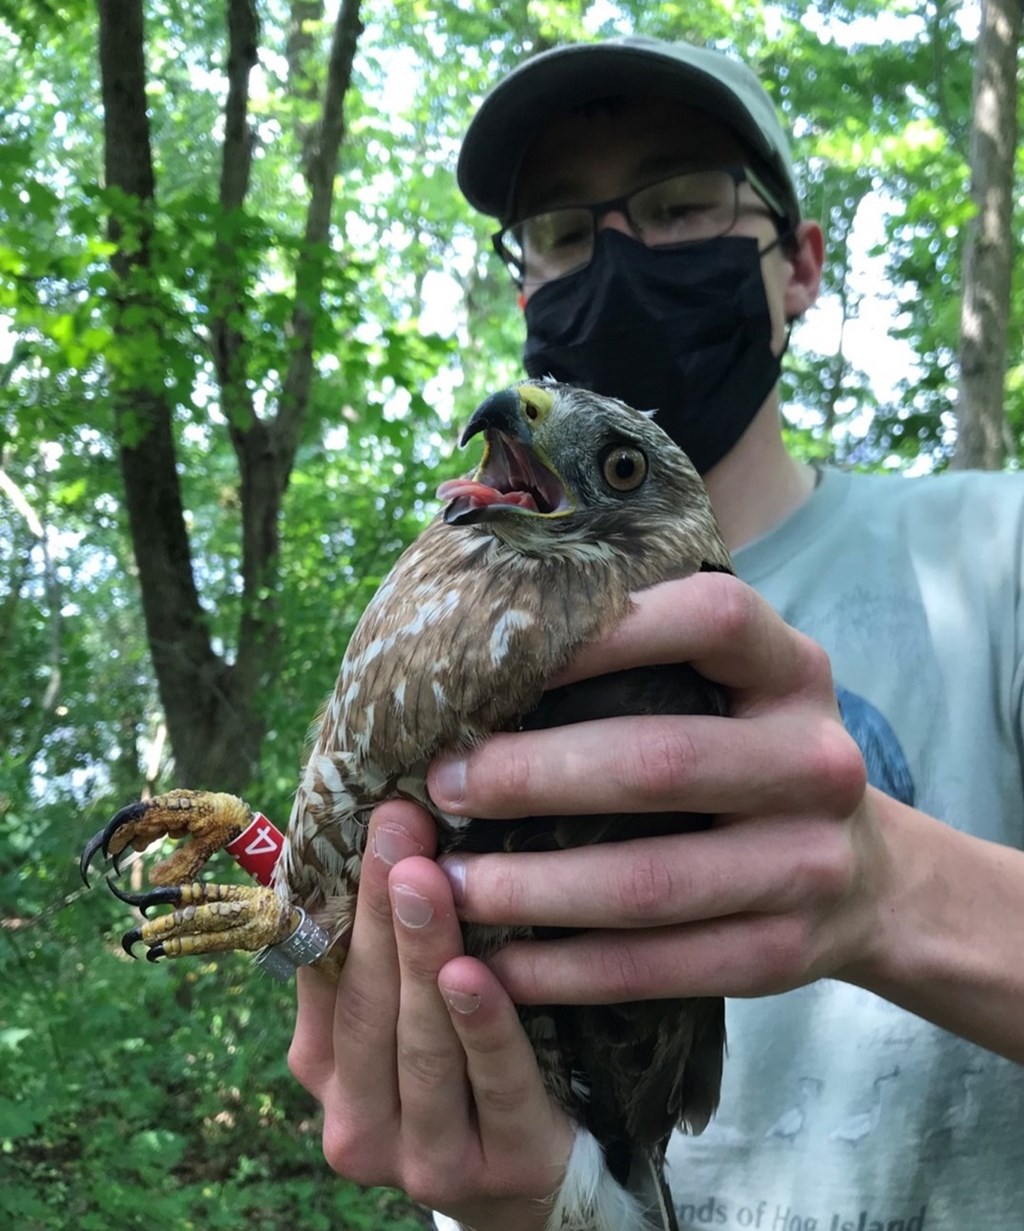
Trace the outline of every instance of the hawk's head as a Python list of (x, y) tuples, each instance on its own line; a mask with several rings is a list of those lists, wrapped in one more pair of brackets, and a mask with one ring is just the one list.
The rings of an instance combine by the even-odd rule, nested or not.
[(462, 437), (462, 443), (483, 432), (486, 446), (480, 466), (472, 477), (444, 482), (437, 493), (446, 503), (443, 520), (454, 526), (478, 525), (523, 552), (550, 552), (556, 544), (605, 545), (629, 555), (652, 552), (664, 558), (688, 558), (689, 571), (705, 562), (728, 568), (728, 556), (717, 531), (704, 485), (688, 458), (649, 415), (614, 399), (551, 381), (524, 383), (490, 396), (475, 411)]

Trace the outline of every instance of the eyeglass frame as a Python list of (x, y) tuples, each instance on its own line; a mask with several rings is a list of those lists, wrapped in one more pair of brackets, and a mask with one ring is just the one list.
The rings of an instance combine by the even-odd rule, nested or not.
[[(656, 245), (644, 245), (653, 248), (680, 248), (692, 246), (728, 235), (738, 221), (741, 213), (739, 190), (741, 184), (748, 183), (766, 206), (768, 215), (776, 221), (783, 236), (792, 229), (785, 208), (759, 175), (743, 163), (722, 166), (691, 168), (658, 178), (625, 194), (599, 202), (559, 206), (537, 211), (505, 224), (490, 236), (492, 247), (509, 271), (516, 286), (522, 289), (525, 284), (525, 269), (505, 246), (504, 237), (512, 228), (521, 226), (533, 219), (564, 210), (580, 210), (590, 213), (592, 221), (592, 239), (596, 240), (599, 219), (616, 210), (622, 212), (636, 238), (643, 242), (629, 211), (629, 202), (637, 195), (682, 176), (717, 171), (725, 172), (734, 183), (736, 208), (732, 223), (726, 230), (715, 236)], [(589, 260), (584, 264), (545, 280), (538, 285), (546, 285), (587, 267)], [(748, 206), (748, 212), (756, 207)]]

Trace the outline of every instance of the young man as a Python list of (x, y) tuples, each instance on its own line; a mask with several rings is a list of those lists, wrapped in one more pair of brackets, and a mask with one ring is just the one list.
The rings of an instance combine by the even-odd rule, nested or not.
[[(546, 1097), (512, 1004), (725, 994), (730, 1041), (720, 1112), (703, 1137), (673, 1143), (671, 1180), (682, 1226), (820, 1231), (1001, 1231), (1018, 1223), (1024, 1191), (1024, 796), (1022, 762), (1024, 485), (1017, 477), (961, 475), (911, 481), (811, 471), (790, 459), (781, 442), (776, 380), (789, 325), (815, 302), (825, 250), (819, 226), (800, 217), (787, 143), (768, 98), (750, 72), (730, 58), (684, 45), (627, 39), (549, 51), (497, 85), (469, 127), (458, 174), (468, 200), (506, 225), (498, 244), (525, 296), (527, 366), (650, 407), (702, 470), (741, 579), (705, 574), (639, 595), (635, 616), (575, 665), (580, 677), (652, 662), (688, 661), (731, 691), (731, 717), (630, 719), (497, 737), (462, 760), (432, 766), (431, 796), (450, 812), (495, 818), (574, 811), (711, 811), (712, 831), (615, 848), (588, 847), (551, 855), (470, 857), (436, 866), (430, 820), (411, 804), (384, 805), (374, 816), (349, 958), (337, 993), (304, 976), (291, 1062), (298, 1077), (325, 1104), (325, 1156), (357, 1182), (393, 1184), (478, 1231), (544, 1227), (543, 1199), (559, 1185), (571, 1145), (570, 1127)], [(573, 940), (513, 945), (486, 966), (461, 956), (458, 918), (595, 929)]]

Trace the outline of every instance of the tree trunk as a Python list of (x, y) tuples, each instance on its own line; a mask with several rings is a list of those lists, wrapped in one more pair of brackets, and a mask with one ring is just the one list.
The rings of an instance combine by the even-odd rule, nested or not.
[(141, 362), (140, 332), (159, 333), (158, 311), (146, 289), (152, 286), (151, 249), (155, 186), (145, 90), (144, 36), (142, 0), (99, 0), (99, 46), (104, 116), (106, 185), (123, 194), (109, 221), (110, 240), (120, 245), (111, 258), (116, 281), (112, 307), (121, 365), (110, 372), (120, 463), (149, 646), (182, 782), (189, 784), (203, 783), (201, 748), (208, 742), (220, 717), (220, 698), (226, 693), (228, 668), (212, 649), (194, 578), (176, 464), (171, 407), (156, 372), (146, 371)]
[[(293, 467), (313, 377), (313, 323), (320, 296), (338, 156), (344, 132), (343, 106), (359, 32), (358, 0), (343, 0), (335, 28), (317, 147), (303, 252), (297, 273), (293, 325), (295, 338), (275, 415), (259, 419), (248, 390), (242, 288), (223, 252), (211, 277), (211, 342), (223, 407), (240, 471), (243, 603), (233, 663), (214, 652), (196, 585), (177, 469), (173, 408), (164, 391), (163, 370), (148, 370), (142, 355), (159, 356), (161, 319), (152, 270), (152, 223), (156, 190), (146, 102), (142, 0), (98, 0), (106, 183), (122, 195), (109, 220), (110, 239), (119, 246), (111, 259), (116, 286), (112, 315), (122, 354), (133, 357), (110, 371), (125, 497), (150, 650), (174, 756), (178, 784), (242, 792), (253, 777), (264, 732), (259, 705), (260, 690), (273, 675), (280, 620), (275, 611), (281, 502)], [(220, 203), (226, 213), (243, 207), (249, 185), (251, 138), (247, 117), (249, 73), (256, 62), (258, 23), (252, 0), (227, 0), (229, 44)], [(153, 346), (140, 347), (140, 334), (148, 330)]]
[(981, 26), (975, 52), (970, 158), (973, 200), (977, 211), (969, 224), (963, 256), (963, 291), (960, 327), (958, 409), (959, 433), (953, 465), (958, 468), (1001, 469), (1007, 453), (1003, 399), (1004, 395), (1013, 246), (1011, 223), (1015, 156), (1017, 140), (1017, 58), (1021, 29), (1021, 0), (981, 0)]

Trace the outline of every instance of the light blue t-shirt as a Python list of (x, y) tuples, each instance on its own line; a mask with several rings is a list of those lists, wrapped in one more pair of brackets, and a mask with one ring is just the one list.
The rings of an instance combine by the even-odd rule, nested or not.
[[(1024, 477), (965, 473), (913, 479), (826, 471), (811, 498), (775, 530), (735, 554), (737, 573), (767, 598), (786, 620), (821, 643), (830, 655), (844, 720), (863, 750), (873, 784), (963, 831), (1024, 849), (1024, 617), (1021, 580), (1024, 554)], [(720, 1111), (701, 1138), (674, 1137), (669, 1153), (671, 1183), (682, 1229), (789, 1231), (1005, 1231), (1024, 1227), (1024, 1070), (858, 988), (826, 980), (784, 995), (727, 1003), (728, 1049)]]

